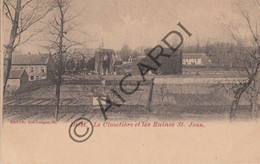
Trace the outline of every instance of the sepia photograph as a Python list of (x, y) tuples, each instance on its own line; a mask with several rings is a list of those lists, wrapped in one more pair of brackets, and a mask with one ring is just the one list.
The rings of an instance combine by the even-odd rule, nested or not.
[[(1, 40), (1, 110), (2, 114), (1, 131), (1, 163), (76, 163), (137, 163), (260, 163), (259, 135), (260, 75), (260, 0), (199, 0), (195, 1), (169, 0), (41, 0), (1, 0)], [(91, 157), (82, 160), (75, 155), (81, 153), (81, 143)], [(115, 154), (120, 153), (120, 144), (126, 148), (125, 154), (117, 158)], [(180, 147), (180, 156), (170, 156)], [(95, 159), (92, 149), (101, 153)], [(68, 151), (67, 153), (57, 151), (59, 146)], [(181, 146), (193, 145), (188, 151)], [(76, 156), (67, 161), (68, 154)], [(148, 145), (142, 147), (142, 144), (149, 141)], [(123, 142), (123, 135), (128, 142)], [(141, 148), (136, 153), (132, 150)], [(83, 144), (91, 144), (90, 148)], [(201, 145), (198, 151), (193, 151)], [(194, 135), (195, 139), (188, 138)], [(211, 141), (215, 134), (216, 139)], [(101, 151), (102, 147), (108, 147)], [(46, 158), (40, 156), (45, 154)]]

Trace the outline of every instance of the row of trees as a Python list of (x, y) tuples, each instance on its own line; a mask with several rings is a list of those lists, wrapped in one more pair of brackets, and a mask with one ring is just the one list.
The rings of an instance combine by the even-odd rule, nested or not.
[(141, 55), (143, 55), (144, 51), (145, 48), (143, 46), (139, 47), (134, 50), (133, 50), (126, 44), (124, 44), (121, 49), (121, 50), (116, 52), (121, 58), (124, 61), (128, 61), (129, 57), (132, 56), (130, 57), (135, 58)]
[[(211, 59), (212, 63), (216, 65), (216, 66), (225, 67), (244, 67), (244, 63), (243, 62), (245, 55), (246, 52), (244, 47), (238, 44), (232, 43), (218, 42), (210, 43), (209, 41), (205, 44), (207, 45), (202, 46), (198, 43), (197, 45), (189, 46), (185, 46), (183, 47), (183, 51), (187, 53), (206, 53), (209, 58)], [(122, 59), (123, 61), (127, 61), (130, 55), (134, 58), (141, 55), (144, 55), (144, 50), (147, 49), (143, 47), (138, 49), (132, 50), (130, 48), (127, 44), (125, 44), (120, 51), (117, 52)], [(248, 50), (249, 49), (253, 47), (247, 46)]]
[[(245, 56), (246, 51), (245, 50), (241, 45), (233, 43), (217, 42), (211, 43), (208, 41), (205, 46), (200, 46), (200, 44), (198, 44), (195, 46), (190, 46), (184, 47), (184, 52), (193, 53), (206, 53), (209, 58), (211, 59), (212, 63), (218, 66), (223, 67), (244, 67), (243, 61)], [(247, 48), (250, 48), (248, 45)]]

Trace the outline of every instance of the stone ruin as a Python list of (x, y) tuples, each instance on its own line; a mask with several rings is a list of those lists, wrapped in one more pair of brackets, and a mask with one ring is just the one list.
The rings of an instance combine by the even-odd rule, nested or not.
[(98, 75), (106, 75), (113, 74), (114, 68), (115, 53), (114, 50), (110, 49), (101, 49), (101, 48), (95, 51), (95, 73)]

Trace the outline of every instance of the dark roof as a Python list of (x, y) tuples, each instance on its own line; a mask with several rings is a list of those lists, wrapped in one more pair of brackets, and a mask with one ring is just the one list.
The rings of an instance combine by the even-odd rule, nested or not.
[(31, 55), (26, 54), (28, 55), (23, 55), (19, 54), (21, 55), (13, 55), (12, 60), (12, 64), (21, 65), (44, 65), (48, 63), (49, 56), (51, 55), (47, 54), (43, 54)]
[(194, 58), (198, 59), (199, 58), (204, 58), (208, 56), (204, 53), (183, 53), (183, 59)]
[(25, 70), (24, 69), (22, 70), (10, 70), (9, 79), (20, 79), (20, 78)]

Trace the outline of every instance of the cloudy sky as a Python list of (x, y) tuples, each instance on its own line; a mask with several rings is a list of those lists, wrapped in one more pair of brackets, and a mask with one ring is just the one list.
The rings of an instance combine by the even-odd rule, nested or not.
[[(229, 26), (237, 27), (242, 29), (242, 35), (247, 30), (242, 28), (243, 20), (230, 0), (160, 0), (162, 1), (154, 0), (73, 0), (72, 3), (71, 14), (77, 13), (84, 9), (84, 12), (74, 21), (77, 23), (78, 27), (73, 34), (73, 39), (82, 40), (92, 40), (85, 45), (90, 48), (97, 48), (100, 46), (103, 38), (105, 48), (120, 49), (123, 44), (127, 44), (133, 49), (142, 46), (155, 46), (169, 31), (181, 29), (176, 25), (180, 22), (193, 34), (190, 38), (185, 40), (185, 44), (195, 44), (199, 41), (203, 45), (208, 39), (210, 42), (219, 41), (231, 41), (230, 36), (227, 31)], [(38, 41), (45, 34), (39, 34), (29, 42), (18, 49), (24, 52), (32, 52), (45, 51), (39, 46), (46, 43)]]

